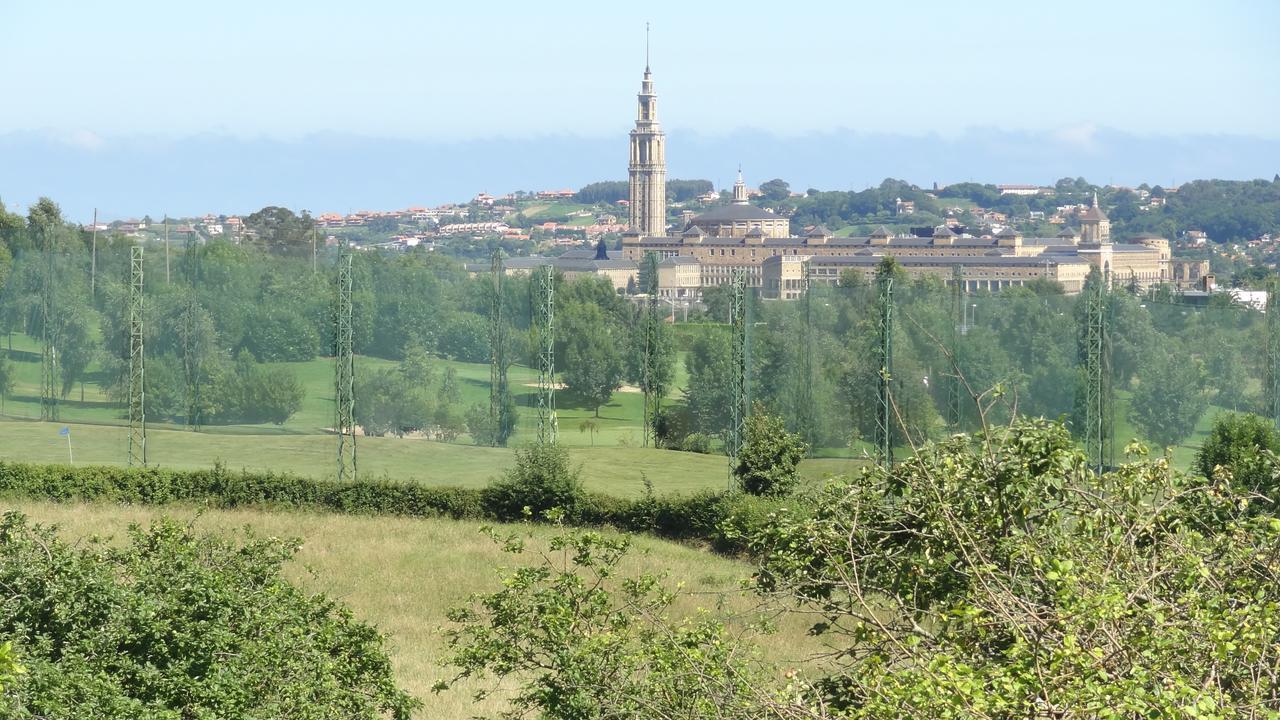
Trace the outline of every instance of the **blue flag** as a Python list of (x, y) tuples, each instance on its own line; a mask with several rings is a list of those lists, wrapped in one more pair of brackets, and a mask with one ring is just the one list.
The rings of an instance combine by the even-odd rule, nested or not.
[(68, 436), (70, 433), (70, 427), (65, 426), (60, 429), (59, 434), (61, 436)]

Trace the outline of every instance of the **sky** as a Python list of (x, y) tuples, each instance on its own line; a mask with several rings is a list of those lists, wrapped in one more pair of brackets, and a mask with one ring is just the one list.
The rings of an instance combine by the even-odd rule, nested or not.
[[(449, 2), (226, 0), (214, 2), (0, 0), (0, 197), (29, 194), (11, 183), (18, 171), (11, 156), (6, 183), (5, 152), (29, 158), (45, 142), (93, 155), (131, 147), (157, 151), (201, 139), (255, 143), (314, 143), (318, 137), (424, 144), (507, 142), (544, 138), (622, 138), (634, 120), (635, 95), (645, 60), (645, 22), (651, 23), (651, 56), (662, 122), (669, 135), (714, 142), (746, 133), (765, 135), (778, 143), (833, 134), (916, 136), (946, 143), (975, 132), (1023, 134), (1089, 149), (1100, 134), (1119, 133), (1139, 138), (1236, 137), (1280, 141), (1280, 60), (1275, 52), (1280, 3), (1264, 0), (1110, 2), (699, 2)], [(524, 187), (515, 176), (494, 178), (493, 188)], [(567, 165), (565, 186), (585, 170)], [(901, 175), (878, 166), (868, 178)], [(714, 169), (690, 168), (688, 174), (711, 178)]]

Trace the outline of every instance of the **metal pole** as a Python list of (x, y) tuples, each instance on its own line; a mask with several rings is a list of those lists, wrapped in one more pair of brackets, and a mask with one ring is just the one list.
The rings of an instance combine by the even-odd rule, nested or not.
[(98, 230), (97, 209), (95, 208), (93, 214), (92, 242), (91, 261), (91, 298), (96, 298), (96, 242)]
[(731, 338), (731, 374), (730, 423), (727, 446), (730, 480), (738, 462), (744, 440), (746, 419), (749, 407), (747, 367), (749, 362), (748, 318), (745, 271), (740, 267), (733, 270), (731, 282), (730, 310)]
[(493, 430), (492, 442), (495, 446), (505, 444), (507, 430), (511, 425), (512, 419), (509, 415), (509, 388), (507, 375), (508, 365), (508, 343), (506, 323), (503, 315), (505, 270), (502, 249), (495, 249), (491, 257), (490, 337), (491, 346), (490, 409), (490, 420)]
[(1106, 291), (1107, 279), (1100, 272), (1095, 285), (1089, 289), (1086, 298), (1084, 350), (1085, 380), (1084, 439), (1085, 451), (1096, 472), (1103, 473), (1106, 462), (1106, 439), (1108, 411), (1106, 353)]
[(1274, 279), (1268, 283), (1268, 294), (1266, 306), (1267, 348), (1266, 383), (1264, 389), (1267, 395), (1267, 408), (1276, 426), (1280, 429), (1280, 294), (1276, 291), (1280, 290), (1280, 285)]
[(130, 466), (146, 466), (145, 376), (143, 274), (143, 247), (137, 245), (130, 247), (130, 283), (128, 301), (129, 362), (128, 403), (129, 421), (128, 462)]
[(165, 233), (164, 237), (165, 259), (166, 285), (170, 284), (171, 280), (170, 269), (170, 244), (169, 235), (170, 223), (166, 212), (165, 217)]
[(538, 295), (531, 309), (535, 317), (535, 351), (537, 358), (539, 375), (538, 384), (538, 443), (543, 444), (555, 444), (557, 425), (554, 398), (555, 389), (554, 370), (554, 268), (549, 264), (539, 268), (532, 283)]
[(338, 437), (336, 474), (339, 481), (354, 481), (357, 477), (356, 436), (354, 414), (354, 349), (353, 345), (352, 258), (348, 247), (344, 246), (338, 260), (335, 312), (335, 406), (336, 417), (335, 428)]
[(878, 463), (884, 468), (893, 464), (892, 429), (894, 420), (892, 403), (893, 343), (894, 331), (892, 277), (888, 272), (884, 272), (879, 279), (880, 290), (879, 294), (878, 351), (878, 391), (876, 435), (875, 439)]
[(965, 325), (967, 300), (963, 278), (964, 270), (963, 266), (957, 266), (953, 269), (952, 288), (952, 325), (951, 332), (952, 376), (950, 387), (950, 413), (953, 426), (959, 426), (963, 415), (963, 402), (964, 392), (962, 376), (961, 349), (961, 327)]

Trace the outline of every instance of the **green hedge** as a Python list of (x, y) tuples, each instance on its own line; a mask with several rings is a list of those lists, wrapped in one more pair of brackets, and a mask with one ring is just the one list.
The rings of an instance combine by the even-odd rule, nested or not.
[[(356, 514), (504, 521), (514, 520), (507, 507), (492, 506), (484, 490), (380, 481), (333, 482), (283, 473), (234, 471), (221, 467), (195, 470), (30, 464), (0, 462), (0, 496), (64, 501), (101, 501), (146, 505), (186, 502), (221, 508), (281, 508)], [(736, 532), (726, 532), (725, 527), (756, 524), (787, 503), (726, 492), (702, 492), (689, 495), (670, 495), (631, 499), (589, 493), (570, 519), (580, 524), (608, 526), (674, 539), (707, 541), (722, 552), (736, 553), (742, 551)]]

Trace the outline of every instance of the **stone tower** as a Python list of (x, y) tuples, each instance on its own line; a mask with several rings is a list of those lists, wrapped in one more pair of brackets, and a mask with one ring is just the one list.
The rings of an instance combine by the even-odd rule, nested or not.
[(666, 234), (666, 189), (665, 136), (659, 126), (656, 107), (657, 100), (647, 59), (643, 77), (642, 88), (638, 96), (638, 113), (635, 127), (630, 134), (629, 193), (629, 225), (631, 230), (647, 236), (661, 236)]
[(1110, 224), (1109, 219), (1099, 206), (1098, 198), (1096, 191), (1093, 196), (1092, 206), (1086, 209), (1081, 216), (1081, 233), (1080, 242), (1086, 244), (1110, 244)]

